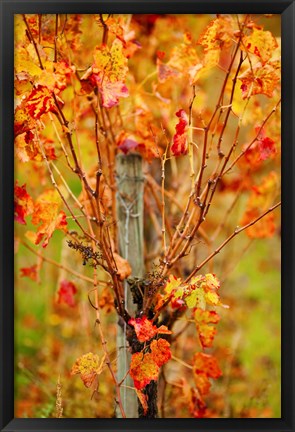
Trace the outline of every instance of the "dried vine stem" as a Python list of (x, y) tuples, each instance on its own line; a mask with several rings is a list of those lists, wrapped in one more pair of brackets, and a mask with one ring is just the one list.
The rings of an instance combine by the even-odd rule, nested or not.
[[(35, 250), (25, 242), (19, 238), (19, 242), (26, 248), (31, 252), (38, 257), (39, 257), (45, 262), (47, 262), (62, 270), (63, 270), (71, 274), (77, 278), (90, 283), (93, 284), (94, 280), (66, 266), (61, 264), (56, 261), (44, 256), (43, 254)], [(108, 284), (107, 282), (103, 281), (99, 281), (100, 284), (107, 286)]]

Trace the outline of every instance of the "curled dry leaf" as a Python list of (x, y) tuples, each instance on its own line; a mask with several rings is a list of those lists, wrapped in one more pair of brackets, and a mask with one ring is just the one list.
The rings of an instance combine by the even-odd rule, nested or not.
[(113, 253), (113, 255), (117, 268), (117, 274), (120, 280), (122, 281), (130, 276), (132, 271), (131, 267), (128, 261), (122, 257), (118, 254), (117, 253)]
[(144, 394), (141, 390), (136, 389), (136, 393), (139, 400), (141, 404), (144, 414), (145, 415), (147, 413), (148, 409), (148, 396)]

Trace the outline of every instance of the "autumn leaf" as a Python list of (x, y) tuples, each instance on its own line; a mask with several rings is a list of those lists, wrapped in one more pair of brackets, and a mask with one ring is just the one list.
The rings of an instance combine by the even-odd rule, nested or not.
[(107, 108), (111, 108), (114, 106), (118, 105), (120, 97), (121, 98), (125, 98), (129, 96), (129, 93), (127, 88), (125, 84), (121, 82), (105, 82), (101, 87), (102, 102), (103, 106)]
[(211, 384), (207, 374), (200, 372), (194, 374), (195, 383), (200, 395), (204, 396), (208, 394), (210, 390), (211, 386)]
[(204, 51), (204, 58), (202, 61), (203, 67), (201, 70), (199, 66), (191, 69), (192, 84), (195, 84), (200, 75), (200, 72), (204, 73), (206, 71), (217, 65), (219, 63), (221, 50), (224, 49), (228, 49), (232, 45), (233, 41), (233, 33), (234, 35), (233, 22), (232, 17), (228, 15), (220, 15), (219, 17), (211, 21), (207, 27), (204, 31), (200, 36), (198, 40), (198, 44), (202, 46)]
[(58, 193), (54, 190), (50, 189), (44, 192), (39, 196), (35, 202), (34, 209), (32, 217), (32, 223), (37, 226), (38, 226), (37, 233), (31, 232), (27, 232), (27, 237), (37, 245), (43, 240), (42, 246), (46, 247), (55, 230), (59, 229), (66, 232), (67, 226), (66, 214), (62, 211), (59, 212), (60, 200)]
[(209, 378), (218, 379), (222, 374), (218, 364), (217, 360), (214, 356), (201, 352), (199, 352), (194, 355), (193, 364), (193, 370), (196, 386), (200, 394), (203, 396), (209, 393), (211, 384), (210, 383)]
[(166, 363), (171, 359), (171, 355), (170, 344), (167, 340), (161, 338), (152, 341), (150, 346), (151, 352), (151, 354), (156, 364), (160, 367)]
[(214, 356), (200, 352), (199, 352), (194, 355), (193, 364), (193, 366), (194, 372), (199, 373), (203, 373), (207, 375), (208, 377), (216, 379), (223, 375), (219, 367), (217, 360)]
[(26, 100), (26, 108), (28, 113), (31, 117), (35, 119), (39, 119), (44, 114), (50, 112), (55, 112), (57, 111), (54, 100), (52, 96), (52, 92), (45, 86), (39, 85), (35, 87)]
[(179, 119), (179, 121), (176, 127), (176, 132), (173, 138), (173, 143), (171, 147), (171, 151), (174, 156), (186, 155), (188, 151), (188, 142), (187, 138), (188, 126), (188, 117), (184, 110), (182, 109), (177, 112), (176, 111), (176, 115)]
[(165, 288), (165, 292), (168, 294), (170, 294), (182, 284), (182, 282), (181, 278), (177, 278), (173, 275), (170, 275), (166, 284)]
[(231, 16), (227, 15), (220, 15), (219, 17), (211, 21), (204, 31), (203, 31), (198, 40), (198, 44), (202, 45), (205, 52), (212, 50), (218, 50), (224, 47), (230, 47), (233, 42), (233, 20)]
[(37, 266), (35, 263), (35, 265), (28, 267), (26, 267), (20, 268), (20, 276), (23, 277), (27, 277), (34, 281), (37, 281)]
[(259, 94), (263, 94), (270, 98), (273, 97), (274, 90), (276, 89), (280, 80), (280, 71), (278, 62), (269, 62), (263, 66), (261, 63), (258, 63), (252, 68), (247, 69), (244, 73), (239, 76), (238, 78), (242, 83), (241, 87), (243, 99), (247, 98), (251, 96)]
[(148, 320), (146, 316), (144, 316), (140, 318), (133, 318), (128, 321), (128, 324), (132, 325), (134, 327), (137, 337), (140, 342), (144, 342), (149, 340), (157, 334), (157, 327), (149, 320)]
[(125, 83), (126, 76), (128, 71), (127, 60), (123, 51), (123, 44), (119, 39), (115, 39), (112, 44), (111, 48), (105, 45), (96, 48), (94, 55), (94, 63), (81, 78), (81, 81), (88, 81), (92, 87), (97, 88), (102, 97), (102, 103), (105, 108), (110, 108), (118, 104), (120, 98), (127, 97), (129, 93)]
[(220, 319), (219, 315), (214, 311), (203, 310), (197, 307), (194, 312), (194, 317), (201, 344), (203, 348), (211, 347), (216, 333), (216, 327), (212, 324), (217, 324)]
[(167, 327), (163, 325), (158, 328), (145, 316), (138, 318), (131, 318), (128, 322), (128, 324), (132, 325), (134, 327), (137, 337), (140, 342), (144, 342), (149, 340), (158, 334), (171, 334), (171, 331), (167, 329)]
[(131, 137), (126, 137), (125, 133), (123, 138), (122, 136), (121, 138), (117, 144), (119, 149), (125, 154), (126, 154), (133, 150), (137, 148), (138, 144), (138, 142), (134, 139)]
[(151, 352), (145, 353), (136, 353), (132, 355), (130, 369), (130, 376), (133, 378), (135, 387), (137, 390), (141, 390), (153, 380), (157, 380), (158, 378), (160, 367), (164, 364), (168, 362), (171, 357), (170, 345), (169, 342), (163, 339), (159, 339), (157, 340), (153, 340), (150, 346)]
[(14, 220), (24, 225), (26, 224), (25, 217), (33, 213), (34, 207), (33, 201), (31, 196), (30, 196), (26, 190), (26, 185), (18, 186), (18, 182), (16, 181), (14, 189)]
[(136, 393), (142, 407), (144, 414), (145, 416), (148, 410), (148, 396), (144, 394), (141, 390), (136, 389)]
[(78, 292), (77, 291), (76, 285), (72, 282), (67, 280), (62, 280), (58, 291), (57, 293), (58, 295), (58, 303), (64, 303), (73, 308), (76, 304), (74, 295)]
[(134, 381), (134, 385), (137, 390), (141, 390), (153, 380), (157, 380), (159, 372), (159, 366), (155, 363), (153, 355), (149, 353), (144, 354), (140, 352), (132, 355), (130, 367), (130, 375)]
[(275, 38), (270, 31), (266, 31), (259, 29), (254, 28), (251, 34), (243, 38), (243, 44), (241, 45), (241, 49), (248, 52), (253, 54), (260, 58), (262, 65), (263, 65), (272, 57), (273, 53), (278, 46), (278, 44)]
[(158, 79), (159, 83), (163, 83), (170, 79), (176, 78), (180, 76), (180, 72), (176, 69), (168, 64), (164, 63), (160, 58), (157, 58), (157, 69)]
[(35, 128), (35, 121), (28, 113), (25, 108), (25, 104), (20, 104), (22, 105), (17, 106), (14, 114), (14, 136), (16, 137), (19, 135), (29, 131)]
[[(263, 211), (270, 207), (274, 195), (278, 187), (278, 176), (273, 170), (264, 178), (260, 184), (256, 186), (252, 186), (252, 190), (247, 203), (246, 210), (240, 222), (242, 226), (246, 225), (260, 216)], [(272, 237), (275, 232), (274, 213), (269, 213), (255, 224), (246, 229), (246, 234), (251, 238), (265, 238)]]
[(117, 270), (117, 274), (120, 280), (122, 281), (128, 277), (129, 277), (132, 271), (131, 267), (128, 261), (122, 257), (118, 254), (114, 252), (113, 255), (116, 264)]
[[(197, 307), (202, 309), (206, 309), (206, 303), (215, 306), (221, 306), (226, 308), (229, 307), (221, 303), (219, 294), (217, 292), (220, 286), (220, 282), (215, 275), (209, 273), (205, 275), (199, 275), (193, 278), (189, 284), (183, 284), (181, 279), (177, 279), (171, 274), (165, 288), (167, 294), (164, 299), (169, 300), (170, 298), (171, 304), (178, 300), (184, 301), (187, 307), (191, 309)], [(179, 304), (179, 307), (183, 307), (183, 304)]]
[(87, 388), (91, 387), (95, 380), (97, 376), (101, 374), (104, 364), (105, 360), (105, 356), (100, 360), (99, 356), (90, 352), (83, 355), (77, 359), (72, 367), (71, 371), (71, 375), (79, 374), (83, 383)]
[[(259, 134), (255, 143), (253, 143), (249, 148), (249, 144), (244, 144), (243, 149), (245, 152), (244, 159), (239, 162), (242, 167), (244, 160), (246, 162), (247, 168), (250, 165), (255, 168), (259, 168), (263, 162), (268, 159), (274, 159), (278, 153), (275, 141), (271, 138), (265, 135), (264, 129)], [(256, 132), (260, 131), (260, 125), (255, 128)]]

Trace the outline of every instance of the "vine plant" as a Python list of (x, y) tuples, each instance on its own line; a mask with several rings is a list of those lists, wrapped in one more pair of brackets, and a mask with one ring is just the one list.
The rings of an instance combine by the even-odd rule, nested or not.
[[(278, 168), (280, 153), (280, 53), (277, 39), (260, 24), (261, 16), (241, 15), (218, 15), (210, 20), (207, 16), (131, 15), (17, 15), (15, 22), (15, 152), (21, 179), (24, 165), (39, 173), (40, 185), (30, 184), (30, 179), (15, 182), (15, 220), (25, 226), (30, 219), (30, 228), (17, 240), (40, 258), (37, 265), (22, 269), (22, 274), (37, 281), (41, 262), (49, 262), (88, 285), (89, 314), (95, 320), (103, 350), (102, 359), (96, 354), (97, 347), (76, 359), (71, 372), (80, 375), (85, 387), (93, 387), (107, 365), (115, 390), (114, 397), (121, 417), (126, 417), (120, 388), (124, 387), (124, 379), (118, 382), (115, 364), (108, 349), (106, 331), (101, 314), (101, 296), (106, 288), (112, 296), (120, 324), (125, 327), (127, 341), (132, 355), (129, 370), (139, 402), (139, 417), (151, 418), (164, 414), (165, 385), (158, 401), (158, 380), (166, 383), (164, 370), (169, 362), (176, 361), (192, 371), (195, 384), (188, 388), (178, 383), (179, 391), (187, 393), (190, 414), (195, 417), (207, 416), (206, 398), (213, 380), (217, 380), (222, 373), (212, 347), (223, 304), (219, 294), (221, 275), (214, 274), (214, 258), (242, 231), (251, 239), (271, 237), (276, 231), (276, 209), (280, 206)], [(142, 155), (144, 174), (145, 235), (145, 255), (146, 273), (144, 278), (131, 278), (132, 263), (119, 255), (117, 213), (116, 155), (120, 153), (125, 155), (136, 153)], [(43, 254), (55, 230), (63, 231), (72, 255), (80, 255), (80, 266), (74, 269), (68, 262), (60, 263)], [(189, 363), (173, 355), (173, 346), (191, 322), (195, 323), (199, 344)], [(71, 306), (77, 289), (74, 283), (67, 279), (58, 289), (59, 300)], [(123, 284), (125, 280), (137, 307), (135, 315), (131, 316), (126, 306)], [(243, 203), (244, 213), (229, 230), (229, 225), (238, 201)], [(226, 195), (234, 198), (226, 207), (220, 205)], [(92, 277), (84, 273), (83, 266), (92, 268)], [(176, 324), (186, 319), (186, 326), (179, 330)], [(81, 186), (74, 188), (76, 176)]]

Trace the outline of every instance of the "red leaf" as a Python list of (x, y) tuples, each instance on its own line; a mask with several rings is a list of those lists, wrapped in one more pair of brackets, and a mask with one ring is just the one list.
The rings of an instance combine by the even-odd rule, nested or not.
[(27, 192), (26, 189), (26, 185), (18, 186), (17, 181), (14, 188), (14, 220), (20, 223), (25, 225), (26, 224), (25, 217), (33, 212), (34, 206), (33, 201), (31, 197)]
[(30, 267), (24, 268), (20, 268), (20, 276), (23, 277), (27, 277), (34, 281), (37, 281), (37, 266), (36, 264)]
[(58, 291), (58, 303), (64, 303), (73, 308), (76, 304), (74, 296), (77, 292), (77, 288), (73, 282), (66, 280), (62, 280), (64, 281), (61, 281), (60, 287)]
[(130, 150), (134, 150), (138, 145), (138, 141), (137, 143), (135, 140), (128, 138), (127, 137), (124, 141), (119, 144), (118, 148), (125, 154), (127, 154)]
[(140, 342), (144, 342), (149, 340), (158, 334), (170, 334), (172, 333), (167, 327), (163, 325), (158, 328), (154, 325), (152, 323), (150, 320), (148, 320), (146, 316), (141, 317), (143, 318), (134, 318), (130, 319), (128, 323), (134, 327), (137, 337)]
[(176, 126), (176, 134), (175, 134), (173, 139), (173, 143), (171, 147), (171, 151), (174, 156), (184, 155), (187, 154), (188, 150), (187, 136), (188, 124), (188, 119), (187, 115), (183, 109), (180, 109), (176, 114), (176, 116), (180, 119), (177, 125)]
[(39, 119), (43, 114), (50, 112), (56, 112), (55, 102), (52, 96), (52, 93), (46, 86), (38, 85), (33, 90), (29, 96), (26, 101), (27, 112), (31, 115), (31, 117), (35, 119)]
[(265, 160), (269, 158), (274, 156), (277, 152), (277, 151), (274, 140), (268, 137), (264, 137), (259, 143), (260, 155), (260, 159), (264, 161)]
[(156, 335), (158, 330), (156, 326), (154, 326), (150, 320), (148, 320), (146, 316), (141, 317), (143, 318), (133, 318), (129, 320), (128, 324), (132, 325), (134, 327), (137, 337), (140, 342), (144, 342), (149, 340)]

